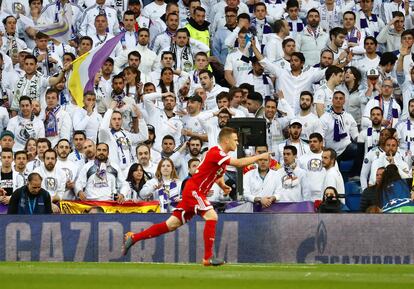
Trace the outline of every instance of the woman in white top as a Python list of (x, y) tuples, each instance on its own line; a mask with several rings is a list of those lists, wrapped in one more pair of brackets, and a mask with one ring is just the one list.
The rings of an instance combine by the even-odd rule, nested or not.
[(146, 182), (140, 193), (141, 198), (147, 199), (151, 197), (155, 200), (158, 200), (160, 203), (160, 209), (162, 213), (167, 212), (171, 212), (173, 207), (177, 204), (180, 199), (180, 192), (181, 182), (176, 171), (173, 161), (169, 157), (161, 160), (158, 164), (156, 172), (154, 178)]
[(141, 81), (140, 76), (141, 75), (140, 71), (136, 68), (132, 66), (127, 66), (129, 67), (124, 68), (123, 72), (126, 83), (125, 88), (124, 88), (126, 96), (131, 98), (135, 100), (137, 104), (138, 103), (142, 102), (140, 98), (141, 97), (143, 84)]

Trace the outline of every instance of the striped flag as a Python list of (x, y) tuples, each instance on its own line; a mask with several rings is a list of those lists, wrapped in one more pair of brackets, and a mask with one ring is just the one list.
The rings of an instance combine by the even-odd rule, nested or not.
[(64, 8), (58, 16), (59, 21), (54, 23), (34, 24), (33, 20), (24, 15), (19, 15), (19, 19), (27, 26), (31, 27), (37, 31), (41, 32), (58, 41), (63, 43), (67, 43), (71, 38), (72, 30), (71, 32), (72, 14), (72, 10), (71, 6), (68, 2)]
[(72, 66), (73, 64), (72, 72), (69, 78), (68, 84), (69, 90), (73, 98), (76, 102), (78, 106), (83, 107), (83, 96), (84, 92), (89, 91), (93, 91), (94, 85), (94, 80), (95, 76), (99, 71), (103, 65), (106, 60), (112, 52), (123, 36), (126, 32), (121, 32), (121, 33), (95, 48), (88, 52), (82, 55), (73, 61)]

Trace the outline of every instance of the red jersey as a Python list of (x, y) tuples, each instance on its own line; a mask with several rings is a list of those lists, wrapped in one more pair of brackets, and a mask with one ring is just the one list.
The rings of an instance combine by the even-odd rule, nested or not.
[(185, 189), (195, 190), (199, 193), (206, 195), (210, 190), (215, 181), (223, 176), (226, 170), (226, 166), (230, 164), (230, 156), (225, 153), (219, 146), (215, 146), (210, 148), (203, 160), (199, 165), (195, 174), (188, 180), (186, 184)]

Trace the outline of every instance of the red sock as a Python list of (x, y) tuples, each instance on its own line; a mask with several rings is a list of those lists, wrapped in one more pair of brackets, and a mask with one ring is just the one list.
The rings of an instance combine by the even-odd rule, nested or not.
[(132, 238), (134, 241), (135, 242), (136, 242), (147, 239), (156, 237), (162, 234), (169, 232), (168, 226), (167, 226), (166, 222), (162, 222), (164, 223), (160, 223), (152, 225), (152, 226), (145, 230), (139, 233), (134, 234)]
[(213, 248), (215, 237), (216, 223), (218, 222), (215, 220), (208, 220), (205, 222), (204, 233), (204, 244), (205, 248), (204, 259), (207, 260), (213, 257)]

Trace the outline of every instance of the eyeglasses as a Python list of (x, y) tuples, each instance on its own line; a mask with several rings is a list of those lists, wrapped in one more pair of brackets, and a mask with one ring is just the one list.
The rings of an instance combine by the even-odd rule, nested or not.
[(226, 18), (231, 18), (236, 17), (236, 15), (225, 15)]
[(392, 85), (384, 85), (386, 84), (382, 85), (382, 87), (390, 88), (394, 88), (393, 87)]

